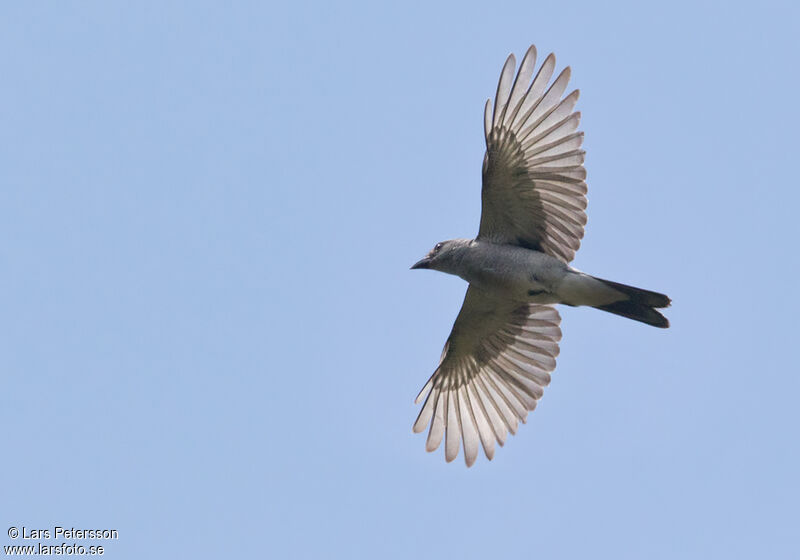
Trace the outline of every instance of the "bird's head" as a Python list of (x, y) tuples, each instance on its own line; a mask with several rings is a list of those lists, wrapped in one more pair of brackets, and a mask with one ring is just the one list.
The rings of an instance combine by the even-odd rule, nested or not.
[(434, 247), (425, 257), (414, 264), (410, 269), (429, 269), (452, 273), (454, 268), (462, 258), (463, 250), (470, 244), (470, 240), (462, 239), (455, 239), (437, 243)]

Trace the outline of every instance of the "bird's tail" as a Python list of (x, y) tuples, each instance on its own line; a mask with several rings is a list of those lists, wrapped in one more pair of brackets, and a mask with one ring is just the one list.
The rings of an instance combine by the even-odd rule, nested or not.
[(655, 309), (668, 307), (672, 304), (669, 297), (663, 294), (626, 285), (602, 279), (594, 278), (607, 286), (625, 295), (626, 299), (603, 305), (596, 305), (595, 308), (661, 328), (669, 328), (669, 320)]

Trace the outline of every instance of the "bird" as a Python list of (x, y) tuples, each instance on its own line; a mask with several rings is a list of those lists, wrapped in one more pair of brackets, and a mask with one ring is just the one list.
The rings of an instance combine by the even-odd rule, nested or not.
[(496, 444), (503, 447), (509, 433), (513, 435), (542, 396), (556, 366), (561, 336), (560, 317), (555, 305), (587, 306), (660, 328), (669, 328), (669, 320), (657, 310), (671, 306), (671, 299), (664, 294), (594, 277), (570, 266), (585, 232), (587, 199), (585, 152), (581, 149), (584, 133), (578, 130), (581, 112), (574, 111), (580, 90), (564, 95), (572, 72), (568, 66), (551, 82), (556, 62), (552, 53), (545, 57), (535, 74), (537, 53), (533, 44), (526, 52), (517, 71), (513, 53), (508, 56), (501, 73), (494, 100), (487, 99), (484, 112), (485, 154), (482, 167), (481, 214), (477, 238), (441, 241), (410, 269), (430, 269), (458, 276), (468, 282), (464, 301), (443, 349), (438, 366), (414, 402), (423, 404), (412, 430), (417, 434), (427, 429), (426, 451), (435, 451), (443, 441), (446, 462), (454, 461), (462, 445), (467, 468), (474, 464), (481, 446), (488, 460), (493, 460)]

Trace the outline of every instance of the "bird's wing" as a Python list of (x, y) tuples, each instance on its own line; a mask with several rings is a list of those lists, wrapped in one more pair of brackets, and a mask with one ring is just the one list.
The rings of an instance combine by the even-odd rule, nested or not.
[(532, 79), (536, 61), (536, 48), (531, 46), (523, 59), (515, 79), (515, 59), (513, 54), (508, 57), (501, 74), (494, 105), (487, 101), (484, 120), (487, 149), (483, 165), (482, 212), (478, 239), (487, 239), (499, 243), (515, 244), (543, 252), (567, 262), (573, 259), (584, 233), (586, 200), (584, 152), (580, 149), (584, 133), (577, 131), (581, 114), (573, 111), (579, 95), (578, 89), (562, 98), (570, 77), (570, 67), (565, 68), (548, 88), (555, 65), (555, 57), (550, 53)]
[(467, 465), (471, 466), (476, 459), (480, 442), (488, 459), (493, 459), (495, 441), (503, 445), (509, 432), (515, 434), (519, 420), (524, 423), (528, 412), (533, 410), (550, 380), (550, 372), (555, 369), (561, 335), (559, 314), (553, 306), (523, 303), (495, 298), (476, 288), (469, 286), (464, 302), (443, 351), (439, 366), (423, 388), (416, 400), (425, 402), (413, 428), (415, 432), (421, 432), (430, 424), (426, 447), (429, 452), (438, 448), (444, 436), (446, 460), (451, 462), (457, 455), (462, 440)]

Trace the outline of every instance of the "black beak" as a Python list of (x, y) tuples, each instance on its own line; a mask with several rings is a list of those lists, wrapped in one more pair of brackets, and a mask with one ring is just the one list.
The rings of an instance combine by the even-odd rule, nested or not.
[(430, 268), (430, 260), (427, 256), (411, 266), (411, 269), (426, 269)]

